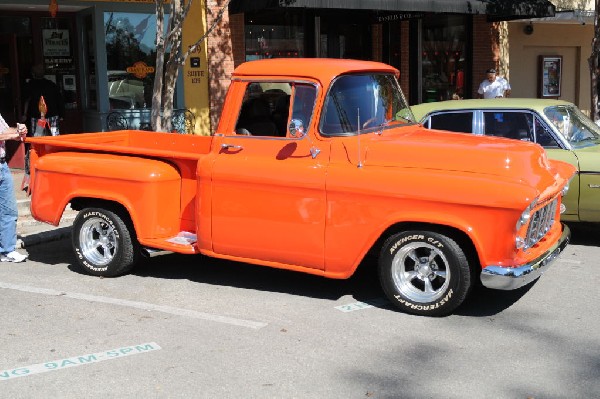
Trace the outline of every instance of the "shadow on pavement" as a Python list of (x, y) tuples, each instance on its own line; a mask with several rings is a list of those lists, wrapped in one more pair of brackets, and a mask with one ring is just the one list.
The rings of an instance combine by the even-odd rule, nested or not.
[[(336, 280), (308, 274), (207, 257), (200, 255), (167, 254), (153, 258), (141, 260), (131, 273), (135, 276), (168, 280), (185, 279), (197, 283), (281, 293), (336, 301), (344, 296), (350, 296), (357, 301), (368, 303), (378, 308), (397, 311), (386, 299), (377, 276), (375, 264), (365, 262), (352, 277), (346, 280)], [(493, 290), (477, 286), (466, 300), (453, 314), (462, 316), (488, 317), (502, 312), (514, 304), (530, 290), (536, 282), (517, 290), (509, 291)], [(51, 265), (60, 264), (67, 264), (70, 271), (80, 274), (85, 274), (78, 264), (72, 251), (70, 240), (66, 239), (45, 243), (28, 248), (31, 260)]]
[[(51, 265), (62, 264), (73, 264), (76, 262), (68, 234), (61, 239), (40, 242), (34, 245), (25, 245), (25, 248), (29, 255), (30, 260)], [(36, 235), (28, 236), (32, 239), (31, 237)]]
[(571, 237), (570, 244), (576, 245), (593, 246), (600, 246), (600, 225), (592, 223), (573, 223), (569, 222), (571, 223), (566, 223), (571, 231)]
[(509, 291), (489, 289), (479, 285), (474, 288), (470, 295), (460, 307), (455, 312), (455, 314), (465, 316), (486, 317), (495, 315), (507, 309), (514, 304), (520, 299), (539, 281), (535, 280), (534, 282), (518, 289)]
[(199, 283), (274, 292), (279, 292), (294, 295), (334, 300), (346, 295), (350, 295), (358, 301), (365, 301), (384, 297), (374, 270), (368, 267), (360, 267), (354, 276), (346, 280), (340, 280), (325, 278), (320, 276), (225, 260), (212, 258), (199, 255), (192, 256), (188, 255), (170, 254), (143, 261), (133, 270), (133, 274), (142, 277), (149, 277), (167, 279), (185, 279)]

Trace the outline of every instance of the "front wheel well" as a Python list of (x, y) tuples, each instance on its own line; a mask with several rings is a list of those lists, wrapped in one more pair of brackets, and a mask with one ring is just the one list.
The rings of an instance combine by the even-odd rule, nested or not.
[(481, 270), (481, 266), (476, 248), (471, 239), (465, 232), (453, 227), (429, 223), (419, 222), (401, 222), (390, 226), (383, 232), (372, 247), (367, 256), (377, 259), (380, 251), (383, 245), (388, 238), (393, 235), (405, 231), (429, 231), (439, 233), (453, 239), (459, 245), (466, 255), (474, 277), (478, 280), (478, 274)]

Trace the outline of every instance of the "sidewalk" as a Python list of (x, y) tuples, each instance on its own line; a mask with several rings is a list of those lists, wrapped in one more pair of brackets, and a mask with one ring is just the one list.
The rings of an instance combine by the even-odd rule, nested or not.
[(54, 241), (70, 237), (72, 223), (78, 212), (68, 209), (66, 209), (58, 227), (47, 224), (36, 220), (31, 216), (30, 209), (30, 199), (22, 189), (21, 191), (21, 185), (24, 174), (23, 169), (11, 169), (18, 208), (17, 233), (17, 248), (26, 248), (46, 242)]

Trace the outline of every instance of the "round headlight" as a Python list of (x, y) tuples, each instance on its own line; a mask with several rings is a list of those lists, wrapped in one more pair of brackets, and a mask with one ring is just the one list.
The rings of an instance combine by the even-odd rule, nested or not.
[(535, 198), (527, 207), (522, 213), (519, 218), (516, 225), (516, 230), (519, 231), (522, 227), (528, 223), (531, 216), (531, 212), (532, 212), (539, 198)]

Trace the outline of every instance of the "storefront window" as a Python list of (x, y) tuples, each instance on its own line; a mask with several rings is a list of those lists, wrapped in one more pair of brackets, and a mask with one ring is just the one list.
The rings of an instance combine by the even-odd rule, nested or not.
[(457, 15), (442, 15), (423, 19), (422, 32), (422, 53), (421, 57), (422, 77), (422, 102), (432, 102), (464, 97), (466, 68), (465, 61), (466, 37), (466, 17)]
[[(111, 109), (147, 108), (151, 106), (156, 54), (155, 42), (156, 38), (156, 19), (155, 14), (123, 13), (118, 12), (105, 12), (104, 21), (106, 36), (106, 47), (109, 101)], [(168, 23), (165, 15), (165, 27)]]
[(58, 85), (61, 90), (65, 104), (65, 109), (74, 109), (78, 108), (77, 99), (77, 90), (76, 67), (73, 46), (74, 39), (71, 28), (69, 19), (65, 18), (41, 18), (41, 27), (45, 73), (45, 77)]
[(304, 31), (300, 15), (294, 14), (286, 14), (282, 19), (281, 15), (276, 16), (262, 15), (248, 16), (246, 20), (245, 29), (246, 61), (268, 58), (295, 58), (304, 56)]

